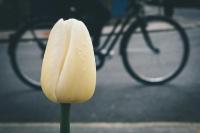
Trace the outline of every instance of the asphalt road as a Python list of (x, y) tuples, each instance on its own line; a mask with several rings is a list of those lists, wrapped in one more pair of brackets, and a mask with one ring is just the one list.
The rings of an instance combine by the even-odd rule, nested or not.
[[(200, 51), (200, 28), (195, 28), (187, 30), (191, 45), (191, 51), (188, 63), (183, 72), (174, 80), (166, 85), (158, 86), (145, 86), (132, 79), (126, 72), (124, 68), (120, 57), (116, 50), (112, 59), (108, 60), (103, 68), (97, 74), (97, 84), (95, 94), (93, 98), (89, 102), (81, 104), (76, 104), (72, 105), (71, 117), (72, 121), (77, 122), (138, 122), (161, 121), (179, 121), (200, 122), (200, 80), (200, 59), (199, 55)], [(16, 76), (11, 67), (10, 64), (7, 52), (8, 43), (2, 43), (0, 46), (0, 102), (0, 122), (53, 122), (59, 120), (59, 105), (48, 101), (41, 91), (36, 91), (22, 83)], [(29, 67), (31, 70), (36, 68), (37, 63), (33, 61), (29, 61), (33, 63)], [(33, 49), (29, 50), (23, 49), (26, 51), (35, 55), (39, 55)], [(23, 57), (19, 60), (23, 63)], [(145, 69), (149, 69), (147, 65)]]

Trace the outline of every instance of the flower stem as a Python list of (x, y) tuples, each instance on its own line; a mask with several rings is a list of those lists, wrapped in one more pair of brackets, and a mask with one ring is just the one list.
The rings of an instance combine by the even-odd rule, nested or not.
[(61, 104), (61, 111), (60, 126), (60, 133), (70, 133), (70, 119), (69, 121), (70, 115), (70, 104)]

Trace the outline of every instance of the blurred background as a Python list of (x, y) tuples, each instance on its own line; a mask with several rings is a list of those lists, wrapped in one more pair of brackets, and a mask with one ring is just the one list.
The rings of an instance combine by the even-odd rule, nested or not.
[[(21, 132), (19, 133), (46, 132), (59, 132), (59, 121), (60, 109), (58, 104), (52, 103), (43, 95), (39, 83), (42, 60), (49, 33), (54, 23), (60, 18), (68, 19), (75, 18), (83, 21), (88, 28), (94, 45), (97, 68), (97, 82), (95, 94), (89, 102), (81, 104), (73, 104), (71, 111), (72, 132), (89, 133), (95, 132), (99, 133), (103, 132), (122, 133), (160, 133), (200, 133), (200, 72), (200, 9), (200, 0), (86, 0), (82, 1), (76, 0), (0, 0), (0, 75), (0, 132), (4, 133)], [(154, 20), (153, 18), (146, 16), (154, 16)], [(146, 32), (148, 36), (145, 40)], [(148, 37), (150, 38), (150, 44), (148, 41)]]

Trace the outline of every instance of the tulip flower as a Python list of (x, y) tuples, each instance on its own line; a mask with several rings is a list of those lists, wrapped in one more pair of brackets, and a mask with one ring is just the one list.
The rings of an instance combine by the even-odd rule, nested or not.
[(57, 103), (61, 103), (61, 109), (62, 113), (61, 122), (61, 132), (69, 132), (68, 127), (69, 129), (69, 109), (71, 103), (77, 103), (84, 102), (90, 99), (93, 95), (95, 89), (96, 81), (96, 69), (94, 53), (91, 39), (88, 31), (85, 25), (80, 21), (73, 19), (66, 20), (60, 19), (53, 27), (50, 33), (45, 52), (42, 66), (41, 75), (41, 83), (42, 89), (47, 98), (52, 101)]

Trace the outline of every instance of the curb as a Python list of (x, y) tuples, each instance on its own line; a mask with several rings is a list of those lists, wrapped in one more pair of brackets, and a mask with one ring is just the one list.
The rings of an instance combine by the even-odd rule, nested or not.
[[(157, 123), (72, 123), (71, 126), (71, 133), (200, 133), (200, 123), (175, 123), (177, 122), (172, 123), (160, 122), (162, 123), (155, 122)], [(36, 133), (34, 132), (41, 133), (58, 133), (59, 131), (59, 123), (5, 123), (1, 123), (0, 126), (0, 132), (5, 133)]]
[[(80, 127), (97, 128), (152, 128), (156, 127), (163, 128), (183, 128), (181, 127), (188, 128), (192, 127), (199, 128), (200, 128), (200, 123), (186, 122), (153, 122), (135, 123), (117, 123), (119, 122), (113, 123), (100, 122), (86, 123), (73, 122), (71, 123), (72, 127)], [(14, 123), (10, 122), (12, 123), (0, 123), (0, 128), (3, 127), (59, 127), (59, 123), (55, 122), (56, 123)]]

